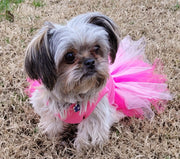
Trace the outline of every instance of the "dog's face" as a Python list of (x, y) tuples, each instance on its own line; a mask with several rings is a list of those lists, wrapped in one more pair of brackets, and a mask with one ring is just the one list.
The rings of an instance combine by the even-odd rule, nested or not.
[(70, 94), (75, 94), (83, 97), (84, 96), (96, 93), (104, 86), (108, 78), (108, 74), (109, 56), (112, 64), (114, 62), (119, 42), (119, 39), (116, 26), (109, 18), (103, 15), (96, 13), (88, 13), (76, 17), (70, 21), (68, 23), (66, 26), (62, 26), (54, 24), (48, 22), (45, 25), (35, 37), (32, 41), (28, 47), (25, 60), (25, 67), (26, 71), (30, 78), (42, 81), (46, 88), (52, 91), (56, 91), (56, 93), (62, 96), (66, 96)]

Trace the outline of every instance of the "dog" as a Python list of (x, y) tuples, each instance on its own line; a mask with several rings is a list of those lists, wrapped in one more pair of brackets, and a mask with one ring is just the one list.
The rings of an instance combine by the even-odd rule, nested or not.
[[(34, 92), (31, 98), (31, 102), (35, 111), (40, 117), (39, 127), (46, 133), (51, 136), (54, 136), (59, 133), (63, 133), (63, 128), (67, 123), (63, 121), (67, 116), (67, 111), (72, 103), (78, 104), (80, 113), (87, 111), (87, 106), (89, 102), (93, 102), (97, 97), (99, 93), (105, 85), (109, 77), (108, 67), (109, 63), (109, 57), (112, 64), (114, 62), (120, 39), (118, 29), (115, 23), (108, 17), (99, 13), (86, 13), (78, 16), (69, 21), (67, 25), (63, 26), (47, 22), (45, 24), (29, 45), (26, 52), (25, 63), (25, 69), (28, 75), (31, 79), (42, 80), (42, 86)], [(77, 136), (75, 140), (75, 146), (78, 149), (88, 146), (102, 145), (104, 143), (108, 140), (110, 129), (114, 122), (117, 122), (120, 118), (125, 116), (121, 113), (116, 111), (114, 107), (110, 105), (106, 96), (104, 96), (98, 103), (91, 114), (80, 122), (78, 126)], [(59, 114), (59, 116), (54, 114)]]
[[(127, 55), (120, 54), (116, 60), (120, 38), (117, 25), (108, 17), (99, 13), (86, 13), (78, 16), (68, 21), (66, 25), (60, 25), (47, 22), (45, 24), (35, 36), (27, 48), (25, 59), (25, 70), (30, 79), (38, 83), (31, 96), (30, 101), (35, 111), (40, 117), (40, 121), (39, 126), (43, 132), (52, 137), (58, 134), (63, 134), (68, 124), (78, 124), (76, 137), (74, 141), (74, 146), (79, 150), (93, 146), (101, 146), (108, 141), (111, 126), (126, 116), (131, 116), (130, 108), (135, 115), (142, 114), (152, 119), (153, 115), (150, 102), (158, 99), (170, 99), (170, 94), (164, 92), (168, 87), (164, 84), (159, 84), (164, 82), (162, 77), (154, 73), (150, 65), (140, 60), (142, 55), (142, 49), (138, 47), (144, 42), (141, 39), (133, 44), (134, 52), (132, 47), (126, 48)], [(124, 72), (119, 74), (129, 81), (127, 87), (125, 82), (120, 83), (121, 89), (119, 89), (113, 83), (119, 79), (112, 79), (109, 68), (116, 61), (123, 66), (115, 71), (120, 70), (124, 70)], [(122, 111), (117, 109), (117, 104), (122, 106)], [(113, 90), (117, 88), (120, 95)], [(126, 43), (132, 44), (130, 39)], [(136, 69), (132, 63), (133, 61), (137, 67)], [(144, 73), (146, 76), (140, 80)], [(127, 89), (132, 89), (129, 93)], [(161, 109), (157, 105), (156, 109)], [(129, 68), (129, 75), (127, 72)], [(119, 80), (123, 81), (121, 77)], [(134, 109), (136, 105), (137, 109)], [(127, 62), (128, 69), (126, 66)]]

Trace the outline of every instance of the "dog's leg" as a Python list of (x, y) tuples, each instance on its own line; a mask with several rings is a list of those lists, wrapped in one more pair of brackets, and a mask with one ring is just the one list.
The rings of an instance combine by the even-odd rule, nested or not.
[(55, 137), (58, 133), (62, 133), (63, 131), (63, 123), (59, 118), (54, 116), (55, 115), (51, 115), (48, 113), (46, 114), (42, 116), (41, 116), (39, 125), (38, 125), (40, 129), (41, 129), (43, 133), (45, 133), (50, 137)]
[(52, 105), (50, 104), (46, 104), (48, 103), (48, 99), (47, 95), (45, 91), (42, 91), (36, 90), (33, 94), (31, 98), (31, 102), (33, 106), (36, 113), (40, 116), (40, 120), (39, 127), (42, 131), (44, 133), (48, 134), (49, 137), (53, 137), (57, 135), (55, 134), (61, 133), (63, 130), (63, 122), (57, 117), (56, 117), (54, 112), (50, 111), (50, 107), (52, 107)]
[(86, 148), (92, 145), (93, 146), (97, 145), (101, 146), (108, 140), (109, 136), (110, 129), (113, 124), (113, 123), (117, 122), (122, 118), (125, 116), (121, 113), (116, 111), (114, 107), (110, 105), (108, 100), (106, 96), (102, 98), (102, 99), (98, 104), (92, 114), (86, 119), (81, 122), (78, 126), (78, 130), (76, 139), (74, 144), (77, 149), (77, 150), (81, 150), (82, 148)]

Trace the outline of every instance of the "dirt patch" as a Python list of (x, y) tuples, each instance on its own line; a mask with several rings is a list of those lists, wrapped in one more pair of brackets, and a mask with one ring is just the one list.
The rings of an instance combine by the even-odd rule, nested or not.
[[(43, 5), (35, 6), (32, 0), (20, 3), (17, 8), (12, 11), (14, 18), (14, 23), (7, 20), (0, 21), (0, 61), (1, 65), (0, 78), (0, 158), (48, 158), (116, 158), (138, 158), (136, 159), (145, 158), (164, 158), (168, 159), (180, 157), (179, 151), (180, 147), (180, 83), (180, 10), (177, 4), (177, 0), (167, 0), (157, 1), (153, 0), (147, 1), (135, 0), (131, 1), (117, 0), (91, 0), (67, 0), (49, 0), (43, 1)], [(63, 145), (59, 140), (50, 140), (39, 132), (37, 125), (39, 118), (34, 112), (24, 92), (26, 85), (26, 77), (23, 70), (24, 55), (26, 47), (38, 29), (43, 25), (44, 21), (51, 21), (57, 23), (64, 23), (69, 19), (81, 13), (85, 13), (90, 11), (98, 11), (112, 18), (118, 25), (122, 38), (128, 34), (135, 39), (145, 36), (147, 45), (146, 52), (148, 59), (152, 62), (155, 58), (159, 58), (164, 63), (164, 71), (167, 75), (169, 88), (174, 97), (173, 101), (168, 103), (165, 112), (161, 114), (157, 114), (153, 122), (138, 120), (140, 119), (127, 119), (113, 126), (110, 137), (110, 141), (105, 145), (103, 149), (92, 149), (83, 153), (78, 153), (70, 146)]]

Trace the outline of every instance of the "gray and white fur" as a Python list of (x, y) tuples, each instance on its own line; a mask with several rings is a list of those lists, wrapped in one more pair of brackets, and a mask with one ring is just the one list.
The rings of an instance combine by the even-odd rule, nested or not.
[[(76, 17), (71, 20), (64, 26), (47, 22), (45, 24), (32, 40), (27, 48), (25, 60), (25, 68), (26, 72), (31, 79), (40, 80), (42, 81), (43, 85), (34, 92), (30, 100), (36, 113), (41, 116), (39, 125), (43, 132), (49, 134), (50, 136), (54, 136), (59, 133), (63, 133), (63, 127), (67, 124), (54, 115), (55, 114), (59, 113), (62, 119), (66, 119), (67, 108), (73, 103), (79, 103), (82, 111), (86, 111), (87, 102), (92, 101), (97, 97), (100, 90), (104, 87), (109, 76), (108, 68), (109, 62), (109, 57), (112, 64), (114, 62), (119, 42), (119, 35), (118, 30), (114, 22), (109, 18), (99, 13), (86, 13), (88, 14), (83, 14)], [(104, 142), (108, 140), (110, 128), (114, 122), (116, 122), (121, 118), (125, 116), (119, 112), (116, 112), (113, 106), (110, 105), (106, 96), (104, 96), (90, 116), (82, 121), (78, 126), (77, 136), (74, 143), (75, 147), (79, 150), (85, 147), (99, 145), (103, 145)]]

